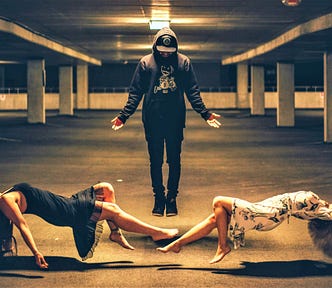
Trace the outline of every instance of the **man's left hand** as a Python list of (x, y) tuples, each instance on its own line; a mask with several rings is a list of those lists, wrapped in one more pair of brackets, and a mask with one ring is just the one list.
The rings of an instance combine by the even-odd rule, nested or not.
[(207, 121), (208, 125), (215, 128), (218, 128), (222, 125), (221, 124), (217, 119), (221, 117), (221, 116), (215, 113), (212, 113), (208, 120)]

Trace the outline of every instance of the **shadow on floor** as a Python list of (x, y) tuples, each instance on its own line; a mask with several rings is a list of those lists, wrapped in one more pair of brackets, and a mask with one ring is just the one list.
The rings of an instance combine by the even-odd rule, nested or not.
[[(155, 268), (160, 271), (165, 270), (184, 270), (210, 272), (214, 274), (256, 277), (279, 278), (288, 278), (321, 276), (332, 276), (332, 264), (321, 261), (304, 260), (290, 261), (278, 261), (256, 262), (243, 262), (240, 264), (244, 267), (231, 269), (183, 267), (179, 264), (164, 264), (134, 265), (132, 261), (121, 261), (94, 263), (88, 263), (82, 262), (74, 258), (66, 257), (47, 257), (50, 268), (44, 272), (51, 271), (55, 272), (64, 271), (81, 271), (101, 269), (136, 269)], [(45, 277), (41, 275), (25, 275), (21, 273), (7, 271), (39, 271), (34, 262), (33, 257), (23, 256), (16, 257), (10, 257), (2, 258), (0, 262), (0, 277), (14, 277), (36, 279)]]
[[(101, 269), (127, 269), (134, 268), (132, 269), (143, 268), (160, 268), (165, 267), (182, 266), (178, 264), (166, 264), (134, 265), (132, 261), (118, 261), (110, 262), (90, 263), (82, 262), (74, 258), (66, 257), (51, 256), (49, 257), (45, 257), (49, 265), (49, 269), (43, 271), (47, 272), (48, 271), (58, 272), (61, 271), (81, 271)], [(9, 277), (11, 273), (2, 273), (1, 271), (11, 271), (15, 270), (34, 271), (42, 271), (35, 265), (33, 257), (25, 256), (18, 256), (14, 257), (4, 257), (0, 259), (0, 278), (4, 276)], [(18, 277), (17, 274), (13, 274), (13, 276)]]
[(182, 270), (205, 271), (210, 272), (214, 274), (219, 274), (223, 275), (227, 274), (237, 276), (263, 277), (276, 278), (292, 278), (301, 277), (324, 276), (332, 276), (332, 264), (320, 261), (304, 260), (299, 260), (295, 261), (278, 261), (256, 262), (242, 262), (241, 265), (245, 267), (230, 269), (199, 268), (181, 267), (161, 267), (157, 270)]

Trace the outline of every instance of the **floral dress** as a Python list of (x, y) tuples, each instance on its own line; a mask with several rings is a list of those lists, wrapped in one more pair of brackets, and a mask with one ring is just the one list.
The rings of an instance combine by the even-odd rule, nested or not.
[(229, 233), (234, 245), (234, 249), (245, 245), (245, 232), (249, 230), (266, 231), (271, 230), (280, 225), (283, 221), (291, 216), (302, 219), (308, 220), (313, 219), (332, 220), (332, 210), (325, 206), (327, 202), (319, 198), (319, 196), (310, 191), (299, 191), (297, 192), (281, 194), (264, 200), (260, 202), (252, 203), (238, 198), (234, 198), (232, 207), (232, 211), (229, 229)]

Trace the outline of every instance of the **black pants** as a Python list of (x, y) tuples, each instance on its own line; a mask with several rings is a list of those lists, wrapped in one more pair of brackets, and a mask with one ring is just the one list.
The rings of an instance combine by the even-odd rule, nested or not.
[(167, 185), (168, 195), (171, 197), (175, 197), (178, 192), (179, 183), (181, 171), (181, 149), (183, 137), (183, 130), (181, 127), (181, 131), (163, 131), (155, 131), (155, 133), (150, 133), (150, 135), (147, 139), (148, 145), (148, 150), (150, 158), (150, 172), (152, 184), (153, 192), (156, 194), (163, 194), (165, 190), (165, 186), (163, 184), (163, 171), (162, 167), (164, 162), (164, 152), (166, 146), (166, 155), (167, 163), (169, 168)]

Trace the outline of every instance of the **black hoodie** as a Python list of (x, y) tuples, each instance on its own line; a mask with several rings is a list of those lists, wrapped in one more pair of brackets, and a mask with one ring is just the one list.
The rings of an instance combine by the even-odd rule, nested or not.
[(154, 115), (151, 110), (156, 108), (154, 103), (160, 101), (167, 101), (168, 105), (165, 107), (171, 107), (169, 114), (175, 121), (176, 125), (183, 128), (185, 127), (186, 110), (185, 103), (184, 94), (186, 94), (187, 98), (191, 104), (192, 108), (206, 120), (210, 117), (211, 113), (206, 108), (200, 96), (200, 91), (194, 71), (189, 58), (176, 50), (170, 57), (162, 58), (156, 48), (156, 43), (158, 38), (164, 35), (169, 35), (175, 38), (177, 43), (177, 38), (174, 32), (169, 28), (165, 27), (158, 31), (154, 38), (152, 50), (152, 53), (143, 57), (139, 62), (130, 85), (128, 100), (125, 106), (118, 115), (119, 119), (124, 123), (136, 110), (144, 95), (142, 111), (142, 118), (144, 125), (147, 139), (149, 135), (149, 126), (155, 119), (149, 115)]

